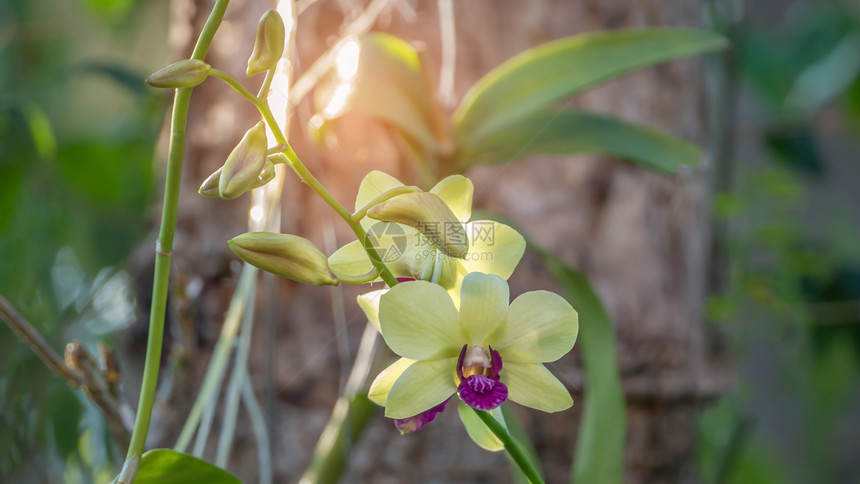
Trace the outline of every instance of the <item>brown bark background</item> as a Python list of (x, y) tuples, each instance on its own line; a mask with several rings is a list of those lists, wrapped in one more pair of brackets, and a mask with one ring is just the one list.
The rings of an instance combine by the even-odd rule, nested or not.
[[(701, 318), (708, 239), (708, 163), (668, 178), (606, 157), (531, 157), (515, 164), (474, 169), (468, 173), (476, 185), (475, 207), (504, 214), (519, 223), (536, 240), (588, 275), (609, 309), (617, 329), (619, 358), (628, 406), (626, 482), (688, 482), (694, 479), (693, 441), (695, 418), (701, 402), (721, 387)], [(198, 350), (185, 385), (177, 385), (171, 409), (162, 413), (152, 439), (171, 447), (203, 375), (236, 279), (237, 264), (225, 241), (246, 230), (248, 196), (232, 201), (203, 198), (195, 193), (201, 181), (219, 166), (255, 117), (250, 105), (221, 84), (207, 83), (194, 91), (189, 118), (188, 145), (174, 256), (173, 283), (201, 285), (199, 296), (172, 298), (172, 313), (194, 322)], [(342, 297), (346, 312), (346, 330), (342, 333), (353, 353), (365, 322), (354, 301), (356, 287), (314, 288), (278, 280), (272, 335), (258, 323), (250, 363), (255, 385), (266, 407), (269, 400), (276, 482), (294, 482), (301, 475), (334, 403), (343, 374), (333, 312)], [(458, 100), (479, 77), (514, 54), (553, 39), (596, 30), (648, 26), (697, 26), (703, 3), (677, 0), (591, 0), (575, 1), (469, 0), (455, 3), (457, 50), (455, 96)], [(403, 437), (379, 414), (369, 425), (354, 451), (344, 482), (512, 482), (503, 455), (487, 453), (469, 441), (453, 407), (420, 433)], [(701, 61), (682, 61), (648, 70), (607, 84), (567, 104), (641, 122), (701, 144), (705, 143), (704, 83)], [(382, 169), (411, 183), (412, 172), (383, 127), (367, 119), (354, 119), (339, 129), (341, 148), (324, 152), (307, 142), (305, 128), (311, 112), (306, 103), (297, 109), (291, 140), (299, 156), (348, 208), (361, 179), (370, 169)], [(552, 415), (517, 409), (540, 455), (549, 482), (567, 482), (574, 453), (575, 432), (582, 414), (583, 375), (576, 351), (550, 366), (574, 393), (574, 409)], [(330, 253), (336, 246), (326, 232), (335, 231), (338, 246), (351, 240), (350, 234), (314, 194), (288, 173), (283, 196), (282, 231), (306, 236)], [(271, 1), (232, 1), (207, 61), (223, 70), (241, 74), (252, 45), (257, 20)], [(339, 27), (364, 2), (318, 0), (298, 18), (298, 74), (337, 39)], [(386, 12), (374, 27), (424, 45), (435, 76), (440, 62), (440, 38), (436, 2), (420, 0)], [(177, 58), (187, 54), (211, 6), (208, 0), (174, 0), (171, 36)], [(248, 421), (242, 412), (230, 468), (248, 483), (257, 480), (255, 446)], [(527, 254), (511, 280), (512, 296), (534, 289), (560, 290), (535, 258)], [(267, 343), (273, 345), (272, 374), (267, 376)], [(266, 317), (262, 296), (259, 314)]]

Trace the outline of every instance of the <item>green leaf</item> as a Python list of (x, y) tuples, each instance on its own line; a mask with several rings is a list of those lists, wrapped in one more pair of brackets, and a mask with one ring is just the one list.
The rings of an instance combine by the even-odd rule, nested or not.
[(587, 379), (584, 396), (584, 411), (576, 447), (577, 451), (571, 478), (571, 483), (586, 483), (599, 482), (607, 484), (623, 482), (626, 415), (624, 398), (616, 356), (615, 334), (608, 314), (584, 274), (568, 266), (555, 255), (536, 247), (529, 243), (561, 285), (565, 295), (580, 314), (580, 346)]
[(137, 484), (180, 484), (195, 483), (220, 484), (242, 484), (238, 479), (226, 471), (214, 465), (190, 455), (167, 449), (155, 449), (147, 452), (142, 456), (139, 470), (134, 481)]
[(611, 31), (579, 35), (544, 44), (515, 56), (480, 79), (466, 95), (454, 115), (455, 134), (458, 140), (479, 137), (513, 125), (558, 100), (575, 94), (594, 85), (634, 70), (672, 60), (717, 50), (726, 47), (726, 40), (721, 36), (710, 31), (670, 28), (652, 28), (650, 29)]
[(657, 170), (672, 173), (677, 171), (678, 166), (697, 162), (701, 153), (697, 146), (670, 135), (655, 131), (643, 125), (626, 122), (616, 118), (603, 116), (582, 111), (570, 110), (557, 111), (545, 110), (521, 120), (517, 124), (477, 138), (464, 139), (461, 150), (458, 154), (458, 169), (463, 170), (475, 164), (490, 164), (511, 161), (533, 153), (556, 154), (577, 154), (584, 153), (607, 154), (623, 158)]

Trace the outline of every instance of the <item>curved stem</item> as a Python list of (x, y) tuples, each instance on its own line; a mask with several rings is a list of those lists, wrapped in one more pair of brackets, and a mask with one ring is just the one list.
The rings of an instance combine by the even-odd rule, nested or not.
[(375, 249), (370, 243), (362, 226), (353, 217), (310, 172), (294, 152), (273, 115), (267, 101), (252, 94), (227, 73), (213, 68), (209, 74), (224, 81), (240, 94), (256, 106), (271, 130), (278, 144), (279, 154), (283, 155), (302, 181), (306, 183), (312, 189), (348, 224), (362, 244), (375, 268), (379, 270), (381, 278), (391, 287), (397, 283), (396, 279), (382, 261)]
[(350, 216), (353, 221), (360, 222), (365, 217), (369, 209), (376, 205), (402, 194), (412, 193), (421, 191), (421, 189), (415, 186), (404, 186), (393, 188), (379, 195), (366, 204), (360, 209)]
[[(133, 481), (137, 465), (144, 448), (155, 397), (162, 346), (171, 256), (177, 216), (181, 174), (185, 147), (185, 130), (192, 88), (183, 88), (176, 91), (171, 121), (171, 134), (161, 223), (156, 248), (156, 254), (152, 301), (150, 313), (150, 324), (143, 377), (137, 414), (127, 455), (127, 462), (118, 480), (119, 484)], [(226, 10), (229, 0), (217, 0), (201, 32), (191, 57), (202, 61)]]
[(273, 66), (272, 68), (267, 71), (266, 76), (262, 84), (258, 93), (257, 97), (261, 99), (266, 99), (268, 94), (271, 87), (272, 82), (274, 78), (277, 66)]
[(506, 450), (514, 462), (532, 484), (544, 484), (543, 480), (539, 474), (529, 461), (527, 457), (517, 443), (504, 427), (489, 412), (473, 409), (473, 410), (487, 427), (501, 440)]
[(256, 105), (259, 105), (261, 101), (259, 97), (255, 96), (237, 81), (234, 77), (227, 73), (213, 68), (209, 71), (209, 75), (222, 80), (238, 93)]

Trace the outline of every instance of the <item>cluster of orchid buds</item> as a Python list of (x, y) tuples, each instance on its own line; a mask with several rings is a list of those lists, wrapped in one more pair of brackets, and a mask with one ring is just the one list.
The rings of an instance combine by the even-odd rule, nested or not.
[[(526, 248), (525, 239), (510, 226), (490, 220), (472, 220), (473, 182), (461, 175), (448, 176), (427, 191), (408, 185), (381, 171), (372, 171), (361, 181), (353, 214), (341, 214), (358, 237), (328, 257), (309, 240), (295, 235), (256, 232), (239, 235), (228, 243), (241, 259), (263, 270), (304, 283), (317, 285), (360, 284), (383, 282), (388, 286), (358, 296), (358, 304), (392, 351), (401, 357), (378, 375), (368, 390), (370, 400), (385, 407), (385, 413), (403, 433), (418, 430), (434, 419), (455, 393), (461, 399), (459, 414), (470, 435), (481, 447), (499, 451), (503, 446), (472, 409), (488, 412), (504, 426), (500, 405), (508, 400), (550, 413), (571, 407), (572, 399), (562, 383), (543, 366), (562, 357), (572, 349), (578, 332), (577, 312), (560, 296), (543, 290), (524, 293), (511, 302), (507, 280), (512, 275)], [(274, 179), (276, 163), (288, 163), (306, 183), (311, 176), (287, 143), (268, 147), (266, 124), (274, 131), (263, 96), (254, 99), (264, 118), (247, 131), (222, 166), (203, 182), (199, 193), (231, 200)], [(277, 13), (271, 10), (262, 17), (246, 73), (250, 76), (275, 69), (284, 47), (284, 25)], [(210, 76), (232, 79), (200, 60), (182, 60), (157, 72), (146, 81), (153, 86), (173, 88), (195, 87)], [(373, 230), (381, 225), (394, 230)], [(318, 193), (325, 188), (311, 184)]]

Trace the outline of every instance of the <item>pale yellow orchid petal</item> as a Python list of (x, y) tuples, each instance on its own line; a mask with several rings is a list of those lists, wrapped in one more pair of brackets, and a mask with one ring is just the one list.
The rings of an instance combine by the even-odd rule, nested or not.
[(496, 331), (487, 338), (486, 343), (502, 353), (505, 363), (511, 362), (534, 363), (555, 361), (572, 349), (578, 332), (578, 314), (563, 297), (547, 291), (533, 291), (522, 294), (513, 301), (508, 309), (503, 322)]
[(462, 223), (468, 222), (471, 217), (474, 188), (471, 180), (461, 175), (451, 175), (438, 182), (430, 191), (440, 197)]
[(467, 223), (465, 227), (469, 242), (469, 250), (462, 260), (457, 261), (462, 267), (464, 273), (479, 272), (496, 275), (507, 280), (512, 274), (523, 255), (526, 247), (525, 239), (514, 229), (506, 225), (494, 221), (480, 220)]
[(460, 324), (469, 344), (474, 345), (482, 345), (488, 335), (492, 333), (504, 319), (510, 299), (508, 283), (496, 275), (479, 273), (472, 273), (463, 278), (461, 293), (461, 301), (459, 310)]
[(373, 325), (378, 331), (380, 330), (379, 317), (379, 302), (382, 295), (386, 293), (389, 290), (387, 288), (373, 291), (363, 294), (357, 296), (357, 301), (359, 306), (366, 316), (371, 325)]
[(371, 385), (368, 394), (368, 398), (377, 405), (384, 406), (386, 405), (387, 398), (392, 386), (405, 370), (415, 362), (415, 360), (404, 358), (400, 358), (377, 375)]
[(357, 211), (378, 196), (393, 188), (406, 185), (396, 178), (381, 171), (375, 170), (367, 174), (362, 180), (356, 197), (355, 210)]
[(411, 281), (398, 284), (381, 297), (379, 311), (381, 332), (386, 343), (394, 352), (401, 356), (418, 360), (429, 360), (457, 356), (466, 340), (459, 326), (457, 310), (443, 287), (424, 281)]
[(408, 418), (430, 409), (443, 402), (455, 393), (454, 374), (457, 357), (424, 361), (418, 361), (408, 366), (390, 388), (385, 405), (385, 416), (389, 418)]
[(328, 259), (329, 266), (335, 274), (344, 274), (353, 277), (358, 277), (371, 271), (373, 266), (363, 246), (360, 241), (354, 241), (345, 245), (332, 254)]
[(513, 401), (522, 405), (546, 412), (557, 412), (569, 408), (573, 405), (573, 401), (568, 390), (545, 366), (539, 363), (518, 363), (505, 361), (504, 366), (500, 374), (501, 380), (508, 388), (508, 398)]

